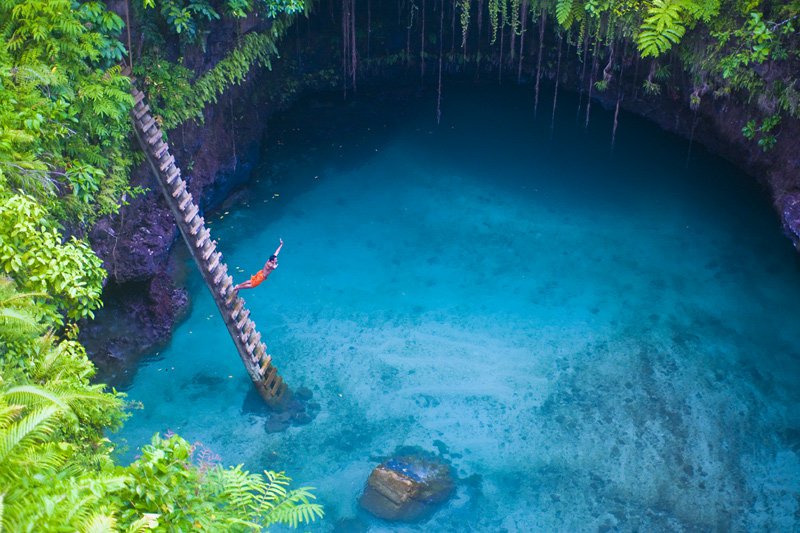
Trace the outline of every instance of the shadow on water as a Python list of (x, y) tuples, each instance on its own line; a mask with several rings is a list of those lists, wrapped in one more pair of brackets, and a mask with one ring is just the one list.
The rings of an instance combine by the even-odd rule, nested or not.
[(265, 420), (265, 428), (268, 433), (277, 433), (285, 430), (292, 426), (303, 426), (311, 423), (320, 411), (321, 407), (319, 403), (313, 400), (313, 392), (308, 388), (300, 387), (295, 390), (289, 390), (279, 404), (270, 406), (252, 386), (244, 398), (241, 411), (243, 415), (256, 416)]

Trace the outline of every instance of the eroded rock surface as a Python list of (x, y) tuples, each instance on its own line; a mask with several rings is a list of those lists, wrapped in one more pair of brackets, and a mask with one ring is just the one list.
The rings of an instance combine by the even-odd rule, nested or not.
[(402, 521), (415, 521), (432, 514), (438, 506), (450, 497), (454, 489), (454, 482), (448, 465), (413, 456), (404, 456), (390, 459), (377, 467), (372, 471), (360, 501), (361, 506), (372, 514), (385, 520)]

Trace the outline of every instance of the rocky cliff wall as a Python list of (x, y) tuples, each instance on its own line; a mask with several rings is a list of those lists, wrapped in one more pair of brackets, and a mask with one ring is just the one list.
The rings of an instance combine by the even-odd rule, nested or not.
[[(103, 260), (109, 276), (104, 295), (105, 308), (97, 314), (97, 319), (82, 326), (81, 338), (99, 369), (99, 379), (121, 384), (132, 374), (139, 356), (168, 341), (174, 326), (189, 304), (186, 292), (175, 282), (183, 275), (170, 258), (170, 251), (177, 239), (177, 230), (171, 215), (147, 169), (143, 166), (134, 173), (134, 184), (149, 188), (146, 194), (134, 199), (115, 216), (103, 219), (91, 233), (91, 244)], [(768, 153), (742, 137), (741, 130), (753, 111), (748, 105), (731, 98), (717, 99), (706, 96), (695, 111), (688, 106), (690, 90), (688, 83), (672, 83), (660, 96), (647, 96), (636, 86), (641, 80), (630, 79), (623, 82), (623, 107), (655, 122), (665, 129), (692, 139), (733, 162), (762, 182), (770, 191), (779, 218), (787, 235), (800, 250), (800, 126), (799, 121), (783, 121), (776, 146)], [(217, 103), (207, 108), (203, 125), (188, 123), (169, 133), (169, 140), (192, 194), (206, 211), (218, 205), (238, 186), (246, 182), (252, 170), (259, 162), (260, 147), (268, 126), (268, 120), (277, 105), (266, 104), (265, 87), (282, 82), (279, 78), (297, 74), (295, 70), (273, 73), (257, 68), (242, 85), (231, 88)], [(222, 27), (217, 35), (232, 37), (210, 40), (209, 53), (188, 58), (188, 63), (199, 73), (210, 67), (232, 47), (236, 28)], [(369, 74), (372, 84), (390, 84), (396, 93), (404, 72), (395, 66)], [(562, 87), (577, 89), (579, 68), (565, 64), (560, 71)], [(304, 57), (303, 64), (327, 67), (331, 58), (319, 52), (325, 48), (316, 46), (316, 58)], [(615, 106), (618, 90), (592, 94), (596, 102), (611, 107)], [(283, 51), (284, 60), (301, 53), (287, 45)], [(460, 74), (453, 69), (450, 76), (471, 78), (473, 74)], [(409, 86), (409, 94), (417, 91), (419, 86)], [(554, 72), (545, 72), (552, 80)]]
[[(100, 220), (89, 235), (92, 247), (103, 261), (108, 277), (103, 296), (105, 307), (96, 313), (96, 319), (81, 325), (81, 339), (98, 368), (98, 379), (123, 384), (141, 355), (168, 341), (175, 323), (188, 308), (189, 302), (186, 291), (174, 281), (182, 276), (178, 266), (170, 258), (170, 250), (179, 239), (176, 224), (146, 163), (142, 163), (132, 174), (132, 184), (147, 189), (146, 193), (133, 199), (116, 215)], [(231, 87), (214, 105), (207, 106), (202, 125), (189, 121), (168, 133), (168, 140), (190, 191), (204, 210), (210, 209), (222, 202), (233, 189), (247, 180), (254, 164), (258, 162), (261, 140), (266, 131), (270, 108), (260, 103), (260, 89), (269, 71), (258, 67), (243, 84)], [(252, 20), (236, 23), (221, 23), (209, 38), (205, 54), (197, 50), (184, 58), (184, 63), (197, 73), (205, 72), (234, 47), (236, 35), (260, 25), (262, 21)]]

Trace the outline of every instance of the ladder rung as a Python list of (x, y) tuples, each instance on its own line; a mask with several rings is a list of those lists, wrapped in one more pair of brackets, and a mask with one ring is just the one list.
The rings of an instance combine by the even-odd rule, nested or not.
[(231, 318), (235, 320), (243, 308), (244, 306), (244, 302), (240, 297), (235, 303), (232, 310), (231, 311)]
[(180, 211), (184, 211), (188, 205), (189, 203), (193, 201), (192, 195), (190, 193), (186, 193), (179, 201), (178, 207)]
[(208, 264), (208, 271), (210, 272), (214, 272), (217, 267), (220, 263), (222, 256), (222, 254), (218, 252), (215, 252), (211, 260)]
[(261, 336), (260, 332), (256, 331), (254, 331), (251, 335), (249, 340), (250, 340), (257, 348), (260, 343), (261, 345)]
[(248, 323), (249, 319), (250, 311), (246, 309), (242, 314), (241, 318), (240, 319), (237, 323), (236, 325), (238, 330), (242, 331), (249, 334), (250, 332), (251, 331), (246, 331), (244, 330), (244, 326)]
[(162, 136), (161, 131), (160, 129), (156, 128), (149, 137), (148, 135), (146, 139), (146, 144), (149, 146), (153, 146), (158, 140), (162, 140)]
[(168, 152), (170, 146), (162, 140), (160, 144), (158, 142), (155, 146), (153, 152), (156, 159), (160, 159), (164, 154)]
[(247, 349), (252, 345), (252, 360), (253, 364), (257, 364), (263, 354), (264, 353), (259, 353), (258, 349), (259, 345), (250, 342), (250, 338), (252, 335), (252, 331), (246, 331), (241, 334), (240, 339), (242, 341), (242, 345)]
[(135, 120), (137, 120), (141, 119), (143, 115), (144, 115), (150, 111), (150, 109), (149, 105), (144, 104), (146, 105), (144, 105), (138, 109), (134, 109), (132, 113)]
[(177, 198), (186, 191), (186, 183), (184, 180), (180, 180), (175, 186), (172, 191), (171, 195), (173, 198)]
[(176, 166), (169, 172), (166, 181), (168, 185), (172, 185), (176, 178), (180, 176), (180, 171), (178, 167)]
[(192, 203), (187, 212), (185, 213), (184, 220), (187, 224), (193, 221), (199, 210), (199, 209), (196, 204)]
[(208, 236), (202, 233), (197, 236), (196, 247), (198, 248), (202, 248), (206, 243), (210, 242)]
[(219, 291), (221, 296), (225, 297), (225, 303), (226, 307), (231, 307), (237, 300), (242, 299), (238, 296), (237, 292), (232, 290), (232, 279), (229, 275), (222, 282), (219, 287)]
[(210, 232), (207, 228), (203, 227), (203, 228), (198, 234), (197, 231), (193, 231), (192, 234), (197, 234), (196, 237), (195, 246), (200, 249), (210, 238)]
[(225, 299), (225, 304), (229, 307), (236, 298), (239, 298), (237, 292), (233, 290), (233, 279), (231, 276), (227, 276), (223, 282), (220, 288), (220, 293)]
[[(255, 330), (255, 323), (247, 317), (246, 322), (246, 323), (244, 327), (244, 331), (250, 335), (252, 335)], [(246, 313), (249, 317), (249, 310), (247, 310)]]
[(267, 355), (266, 352), (266, 347), (264, 343), (260, 342), (260, 336), (258, 332), (254, 331), (251, 335), (250, 340), (253, 347), (253, 351), (256, 358), (260, 360)]
[[(203, 225), (204, 223), (203, 217), (197, 217), (194, 222), (190, 225), (189, 231), (192, 236), (196, 235), (200, 229), (204, 227)], [(191, 205), (195, 205), (197, 204), (193, 204)]]
[(159, 168), (162, 173), (166, 171), (170, 166), (174, 164), (175, 161), (174, 156), (170, 155), (166, 157), (164, 161), (160, 162), (160, 164)]
[(204, 261), (207, 261), (216, 248), (216, 242), (212, 240), (207, 242), (206, 243), (202, 251), (201, 250), (201, 255)]
[(255, 352), (258, 345), (257, 343), (253, 342), (252, 338), (254, 335), (248, 340), (248, 342), (245, 346), (246, 350), (252, 355), (253, 361), (255, 363), (260, 359), (259, 355)]
[(143, 92), (136, 89), (135, 88), (133, 92), (134, 98), (134, 105), (137, 105), (144, 100), (144, 94)]
[(150, 116), (149, 116), (140, 122), (140, 129), (143, 133), (147, 133), (156, 122), (154, 117)]
[[(265, 357), (270, 357), (267, 353), (267, 351), (266, 344), (262, 342), (258, 342), (255, 347), (254, 349), (254, 353), (258, 356), (259, 360)], [(260, 335), (259, 338), (260, 340)]]
[(286, 388), (281, 377), (277, 375), (277, 377), (272, 388), (269, 392), (275, 399), (280, 399), (283, 395), (286, 389)]
[(267, 350), (266, 345), (262, 342), (260, 342), (255, 345), (254, 351), (255, 355), (260, 359), (265, 356), (267, 355)]
[(263, 360), (260, 368), (262, 375), (270, 365), (271, 363), (271, 358), (270, 356), (266, 356)]
[(274, 382), (277, 378), (277, 370), (274, 366), (270, 366), (268, 371), (263, 380), (266, 388), (268, 389), (273, 388), (270, 386), (274, 385)]
[(214, 279), (214, 283), (215, 285), (219, 284), (220, 280), (227, 274), (227, 266), (224, 262), (217, 270)]

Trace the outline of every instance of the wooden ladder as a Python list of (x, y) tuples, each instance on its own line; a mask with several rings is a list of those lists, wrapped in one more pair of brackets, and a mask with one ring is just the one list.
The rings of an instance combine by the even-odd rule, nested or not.
[(287, 387), (279, 375), (253, 321), (243, 299), (233, 289), (233, 279), (227, 272), (227, 267), (199, 212), (199, 208), (188, 191), (186, 181), (181, 178), (181, 173), (157, 123), (145, 101), (144, 93), (133, 87), (134, 107), (131, 113), (137, 138), (176, 220), (179, 229), (210, 291), (249, 375), (260, 395), (271, 405), (277, 405), (287, 392)]

